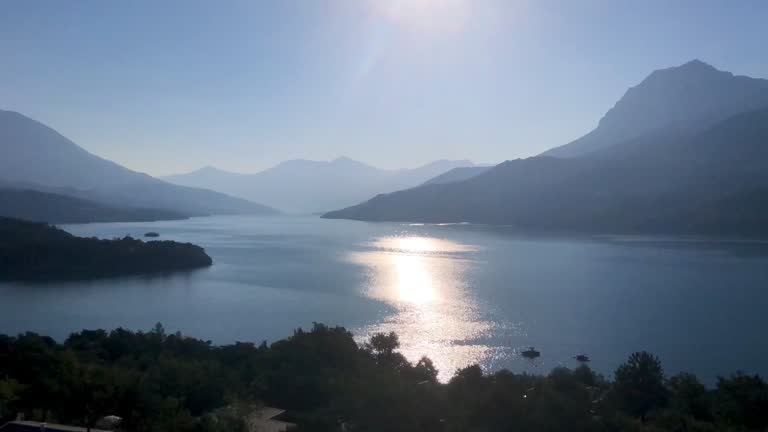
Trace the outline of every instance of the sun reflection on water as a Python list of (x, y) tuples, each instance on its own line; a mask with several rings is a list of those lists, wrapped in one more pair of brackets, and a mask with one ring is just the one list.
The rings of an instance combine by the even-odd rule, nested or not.
[(397, 278), (397, 293), (398, 299), (404, 302), (422, 305), (436, 301), (436, 293), (433, 284), (432, 275), (422, 257), (406, 255), (396, 255), (394, 259)]
[(472, 253), (478, 249), (472, 246), (430, 237), (404, 236), (379, 238), (370, 244), (368, 250), (351, 254), (350, 261), (368, 268), (368, 280), (362, 291), (365, 295), (387, 303), (395, 311), (379, 323), (357, 330), (357, 336), (361, 341), (378, 332), (396, 332), (400, 339), (402, 353), (412, 362), (425, 355), (431, 358), (440, 372), (440, 379), (444, 381), (450, 378), (457, 369), (475, 363), (480, 363), (495, 355), (499, 355), (498, 350), (481, 342), (494, 331), (494, 324), (481, 316), (476, 300), (469, 291), (468, 271), (477, 263), (472, 260)]

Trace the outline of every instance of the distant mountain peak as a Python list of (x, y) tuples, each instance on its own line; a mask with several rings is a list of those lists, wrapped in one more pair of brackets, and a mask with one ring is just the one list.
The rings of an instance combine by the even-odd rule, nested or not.
[(345, 156), (341, 156), (333, 159), (319, 160), (296, 159), (284, 161), (268, 169), (252, 174), (224, 174), (213, 171), (206, 172), (202, 169), (188, 174), (166, 177), (168, 181), (187, 186), (208, 188), (250, 199), (255, 199), (290, 212), (308, 213), (351, 205), (362, 201), (380, 193), (387, 193), (415, 187), (456, 167), (474, 165), (469, 161), (440, 160), (425, 165), (412, 168), (390, 169), (377, 168)]
[(233, 173), (222, 169), (212, 165), (206, 165), (199, 168), (189, 172), (185, 173), (166, 176), (168, 178), (172, 178), (178, 176), (188, 175), (193, 174), (214, 175), (225, 174), (233, 174)]
[[(684, 136), (672, 134), (649, 134), (589, 156), (577, 158), (536, 157), (505, 162), (482, 173), (470, 168), (450, 172), (424, 186), (394, 193), (378, 195), (366, 202), (326, 214), (322, 217), (377, 221), (416, 222), (428, 223), (455, 222), (504, 225), (517, 232), (552, 232), (658, 234), (699, 234), (729, 237), (758, 238), (768, 233), (764, 222), (768, 216), (768, 182), (765, 144), (768, 140), (768, 104), (758, 109), (729, 117), (702, 131)], [(730, 95), (742, 83), (738, 83), (718, 92), (709, 92), (707, 96)], [(746, 84), (739, 97), (755, 87), (754, 81), (738, 80)], [(702, 99), (694, 99), (691, 109), (704, 105)], [(705, 91), (706, 87), (694, 86), (689, 94)], [(651, 100), (651, 109), (664, 109)], [(726, 108), (743, 109), (744, 103)]]
[(360, 162), (345, 156), (341, 156), (332, 160), (331, 163), (360, 163)]
[(48, 126), (14, 111), (0, 111), (0, 174), (6, 182), (38, 185), (34, 189), (53, 189), (58, 193), (66, 193), (111, 207), (160, 209), (186, 215), (195, 215), (237, 213), (253, 213), (272, 214), (274, 210), (258, 204), (211, 191), (177, 186), (129, 169), (90, 153)]
[(212, 172), (216, 173), (223, 172), (225, 171), (223, 170), (211, 165), (207, 165), (198, 169), (197, 172), (203, 173), (208, 172)]
[(717, 70), (715, 67), (699, 59), (694, 59), (685, 63), (678, 68), (697, 69)]
[(657, 70), (651, 73), (638, 87), (645, 85), (649, 82), (668, 79), (674, 79), (675, 81), (684, 80), (691, 80), (703, 78), (729, 78), (733, 76), (731, 72), (722, 71), (707, 63), (698, 59), (694, 59), (681, 65)]
[(543, 155), (559, 157), (578, 157), (603, 148), (623, 143), (641, 136), (663, 130), (686, 134), (701, 131), (731, 116), (768, 105), (768, 80), (735, 75), (730, 72), (719, 70), (697, 58), (681, 65), (654, 71), (638, 84), (630, 88), (600, 120), (597, 128), (571, 143), (546, 151)]

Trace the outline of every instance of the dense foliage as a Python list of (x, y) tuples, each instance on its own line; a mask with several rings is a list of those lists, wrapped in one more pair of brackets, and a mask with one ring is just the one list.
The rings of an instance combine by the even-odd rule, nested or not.
[(243, 431), (246, 412), (261, 403), (288, 409), (290, 419), (307, 431), (496, 431), (523, 430), (550, 431), (665, 431), (764, 430), (768, 425), (768, 386), (760, 377), (738, 374), (719, 380), (715, 389), (707, 389), (690, 373), (665, 378), (659, 360), (646, 353), (636, 353), (617, 369), (613, 382), (603, 379), (585, 366), (572, 370), (559, 367), (546, 376), (517, 375), (506, 370), (486, 375), (477, 365), (458, 370), (449, 383), (439, 384), (435, 368), (427, 358), (411, 365), (397, 350), (399, 341), (394, 334), (374, 336), (367, 344), (357, 345), (348, 331), (316, 324), (311, 331), (297, 330), (293, 336), (270, 345), (244, 343), (222, 346), (176, 334), (167, 335), (159, 323), (151, 332), (134, 332), (123, 329), (84, 331), (71, 335), (63, 344), (36, 334), (0, 337), (0, 418), (6, 420), (23, 411), (29, 417), (87, 426), (106, 414), (123, 417), (122, 431)]
[(44, 224), (28, 222), (5, 218), (0, 218), (0, 279), (29, 279), (84, 278), (115, 275), (147, 273), (204, 267), (212, 264), (211, 258), (198, 246), (170, 241), (158, 241), (146, 242), (128, 237), (112, 240), (76, 237), (59, 229)]

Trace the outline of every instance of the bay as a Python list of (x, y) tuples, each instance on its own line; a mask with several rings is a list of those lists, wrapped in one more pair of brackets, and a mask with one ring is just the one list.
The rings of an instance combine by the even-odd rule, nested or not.
[[(0, 333), (11, 334), (32, 331), (63, 339), (70, 333), (84, 328), (149, 329), (158, 321), (168, 329), (217, 343), (274, 341), (317, 322), (348, 327), (362, 343), (371, 333), (394, 331), (399, 335), (403, 353), (414, 362), (425, 354), (434, 361), (444, 381), (457, 369), (478, 362), (486, 371), (507, 368), (517, 372), (545, 373), (555, 366), (576, 367), (575, 354), (591, 356), (590, 366), (607, 375), (633, 351), (646, 350), (659, 356), (668, 375), (682, 370), (694, 372), (711, 385), (717, 376), (737, 371), (768, 373), (768, 344), (764, 344), (768, 298), (768, 246), (759, 242), (733, 242), (686, 238), (524, 236), (508, 228), (456, 224), (434, 225), (358, 222), (295, 216), (270, 217), (218, 216), (181, 221), (71, 225), (62, 227), (75, 235), (108, 238), (159, 231), (161, 238), (203, 245), (215, 261), (211, 268), (182, 273), (58, 283), (0, 283)], [(518, 353), (532, 345), (543, 354), (532, 362)]]

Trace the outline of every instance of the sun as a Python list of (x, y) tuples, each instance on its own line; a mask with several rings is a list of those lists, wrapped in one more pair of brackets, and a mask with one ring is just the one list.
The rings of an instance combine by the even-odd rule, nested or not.
[(462, 31), (469, 11), (469, 0), (380, 0), (375, 2), (381, 14), (386, 18), (410, 30), (421, 31), (429, 33), (446, 33)]

